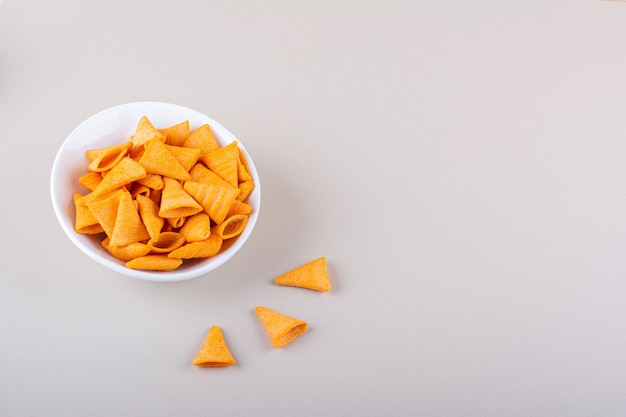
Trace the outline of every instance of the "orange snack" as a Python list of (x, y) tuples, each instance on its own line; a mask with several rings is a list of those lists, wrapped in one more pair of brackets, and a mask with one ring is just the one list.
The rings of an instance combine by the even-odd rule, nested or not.
[(209, 216), (205, 212), (201, 212), (187, 218), (184, 224), (180, 227), (179, 231), (185, 238), (186, 242), (193, 242), (205, 240), (208, 238), (211, 233), (211, 224)]
[(139, 163), (128, 157), (123, 157), (112, 169), (105, 174), (102, 180), (93, 191), (94, 194), (102, 194), (113, 190), (143, 178), (146, 176), (146, 171)]
[(252, 191), (254, 187), (254, 184), (252, 180), (247, 180), (249, 181), (244, 181), (238, 184), (238, 187), (240, 192), (238, 196), (237, 197), (238, 200), (244, 201), (249, 195)]
[(239, 150), (237, 142), (234, 141), (223, 147), (216, 149), (207, 155), (202, 157), (201, 160), (210, 170), (214, 172), (233, 187), (238, 187), (238, 162)]
[(275, 278), (275, 283), (279, 285), (300, 287), (320, 291), (329, 292), (331, 288), (329, 277), (326, 266), (326, 261), (325, 257), (320, 257)]
[(159, 206), (151, 199), (142, 195), (138, 195), (136, 199), (138, 206), (139, 213), (151, 239), (158, 239), (161, 230), (162, 230), (165, 220), (159, 216)]
[(150, 237), (140, 217), (137, 206), (133, 200), (131, 195), (127, 190), (121, 194), (114, 226), (113, 230), (110, 237), (110, 246), (125, 246), (134, 243), (144, 241)]
[(306, 331), (308, 326), (306, 322), (284, 315), (262, 306), (258, 306), (254, 309), (257, 315), (263, 324), (274, 347), (279, 348), (286, 346)]
[(103, 232), (103, 228), (95, 217), (87, 207), (84, 199), (80, 193), (74, 193), (73, 196), (76, 212), (75, 219), (75, 226), (74, 228), (77, 233), (84, 234), (97, 234)]
[(200, 154), (200, 149), (184, 147), (170, 145), (166, 144), (165, 146), (176, 159), (183, 167), (188, 172), (196, 163)]
[(169, 232), (161, 232), (158, 239), (151, 239), (146, 243), (150, 248), (150, 254), (158, 254), (171, 252), (181, 246), (185, 243), (185, 239), (180, 233), (171, 231)]
[(132, 269), (159, 271), (169, 271), (178, 268), (182, 263), (182, 259), (169, 257), (166, 255), (162, 255), (149, 255), (138, 257), (126, 262), (125, 266)]
[(192, 362), (193, 365), (203, 367), (223, 367), (232, 365), (236, 363), (226, 343), (221, 330), (220, 326), (212, 326), (209, 330), (207, 335), (200, 349)]
[(183, 186), (186, 191), (202, 206), (204, 210), (216, 224), (220, 224), (224, 221), (232, 203), (236, 198), (239, 193), (238, 189), (231, 186), (215, 175), (213, 179), (210, 183), (201, 183), (193, 181), (186, 181)]
[(233, 201), (227, 214), (227, 217), (236, 214), (243, 214), (248, 215), (252, 212), (252, 207), (248, 204), (242, 201), (237, 198)]
[(101, 244), (110, 254), (119, 259), (125, 262), (129, 261), (138, 257), (147, 255), (150, 251), (150, 247), (143, 243), (132, 243), (126, 246), (110, 246), (110, 240), (107, 236), (101, 243)]
[(162, 191), (159, 215), (164, 218), (175, 218), (191, 216), (202, 211), (203, 207), (188, 193), (183, 188), (179, 181), (168, 177), (164, 177), (164, 187)]
[(235, 214), (225, 219), (222, 223), (211, 228), (211, 234), (215, 234), (223, 239), (229, 239), (237, 236), (242, 233), (246, 226), (248, 220), (248, 216), (243, 214)]
[(139, 159), (139, 163), (145, 168), (146, 173), (151, 174), (156, 174), (180, 180), (189, 180), (190, 178), (188, 171), (183, 166), (168, 149), (166, 145), (156, 138), (149, 141), (144, 144), (144, 151)]
[(166, 139), (165, 143), (176, 146), (182, 146), (189, 136), (190, 132), (190, 125), (188, 120), (179, 123), (168, 127), (157, 130), (164, 135)]
[(114, 228), (121, 195), (124, 191), (119, 189), (103, 196), (94, 196), (93, 193), (87, 195), (83, 197), (85, 204), (89, 210), (97, 220), (102, 227), (105, 233), (109, 237), (111, 237)]
[(121, 159), (127, 155), (132, 146), (132, 142), (128, 142), (122, 144), (109, 147), (86, 151), (85, 155), (89, 159), (90, 163), (87, 168), (90, 172), (102, 172), (107, 171), (114, 167)]
[(174, 258), (188, 259), (199, 258), (205, 258), (215, 256), (220, 250), (223, 243), (223, 239), (216, 235), (211, 235), (205, 240), (188, 243), (169, 253), (168, 256)]
[(192, 132), (189, 136), (185, 142), (183, 146), (187, 147), (200, 149), (200, 158), (219, 148), (219, 145), (209, 125), (207, 124), (203, 124)]
[(131, 136), (131, 140), (135, 149), (140, 148), (146, 143), (152, 139), (156, 139), (164, 143), (166, 139), (165, 135), (160, 132), (155, 128), (151, 122), (146, 116), (142, 116), (139, 121), (136, 128), (135, 133)]
[(89, 191), (93, 191), (98, 185), (102, 180), (102, 174), (98, 172), (90, 172), (79, 177), (79, 183)]
[(137, 183), (144, 185), (154, 190), (161, 190), (163, 187), (163, 179), (161, 175), (155, 174), (146, 174), (146, 176), (137, 180)]

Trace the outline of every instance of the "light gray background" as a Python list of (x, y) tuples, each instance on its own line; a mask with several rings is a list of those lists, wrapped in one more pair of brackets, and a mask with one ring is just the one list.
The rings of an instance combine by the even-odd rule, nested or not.
[[(543, 416), (625, 416), (626, 404), (626, 3), (595, 0), (541, 1), (241, 1), (63, 1), (5, 0), (0, 9), (0, 208), (0, 415), (5, 416)], [(135, 280), (106, 271), (74, 248), (55, 220), (49, 198), (49, 174), (57, 148), (76, 125), (96, 112), (123, 102), (163, 100), (194, 108), (218, 120), (239, 137), (254, 158), (262, 180), (263, 204), (258, 226), (242, 251), (218, 271), (191, 281), (163, 284)], [(310, 322), (310, 330), (285, 349), (273, 349), (252, 310), (259, 303)], [(320, 255), (327, 257), (334, 291), (327, 294), (272, 285), (272, 277)], [(189, 365), (211, 325), (220, 325), (239, 364), (225, 369), (202, 369)]]

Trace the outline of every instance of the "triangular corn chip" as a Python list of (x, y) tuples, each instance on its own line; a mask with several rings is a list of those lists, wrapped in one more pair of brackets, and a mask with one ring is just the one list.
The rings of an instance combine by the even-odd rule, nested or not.
[(227, 212), (227, 217), (236, 214), (243, 214), (248, 215), (250, 214), (252, 210), (252, 206), (246, 203), (239, 200), (240, 199), (235, 199), (232, 203), (228, 213)]
[(207, 167), (218, 175), (232, 186), (237, 188), (238, 182), (238, 164), (239, 150), (237, 141), (234, 141), (229, 144), (221, 148), (216, 149), (207, 155), (200, 157), (201, 161), (207, 165)]
[(121, 188), (110, 193), (101, 196), (96, 195), (92, 192), (84, 197), (85, 204), (89, 210), (94, 216), (102, 227), (107, 236), (111, 238), (114, 228), (121, 196), (124, 192)]
[(246, 166), (242, 163), (240, 159), (238, 159), (238, 182), (251, 181), (253, 180)]
[(186, 181), (183, 185), (184, 189), (197, 201), (216, 224), (220, 224), (224, 221), (233, 201), (239, 193), (238, 189), (231, 186), (216, 176), (217, 180), (210, 183), (201, 183), (193, 181)]
[(132, 243), (126, 246), (110, 246), (110, 240), (107, 236), (101, 243), (101, 244), (111, 255), (120, 260), (127, 262), (135, 258), (147, 255), (150, 251), (150, 247), (144, 243), (136, 242), (137, 243)]
[(246, 226), (248, 220), (248, 216), (243, 214), (235, 214), (225, 219), (222, 223), (215, 226), (211, 228), (211, 234), (215, 234), (223, 239), (230, 239), (237, 236), (242, 233)]
[(201, 163), (197, 163), (189, 172), (192, 181), (206, 183), (210, 183), (215, 177), (220, 178), (213, 172)]
[(142, 221), (138, 211), (137, 205), (128, 191), (121, 193), (114, 229), (110, 237), (110, 246), (125, 246), (151, 238)]
[(238, 185), (240, 192), (237, 198), (237, 199), (241, 201), (245, 201), (254, 188), (254, 184), (252, 180), (248, 180), (240, 183)]
[(328, 292), (331, 290), (331, 286), (327, 270), (325, 257), (320, 257), (296, 268), (291, 271), (281, 275), (275, 278), (275, 283), (279, 285), (301, 287), (319, 291)]
[(206, 240), (193, 242), (184, 245), (173, 251), (168, 254), (169, 257), (185, 259), (201, 258), (205, 258), (217, 255), (222, 247), (223, 241), (219, 236), (214, 235), (210, 235)]
[(176, 146), (183, 146), (183, 145), (189, 136), (190, 132), (190, 127), (189, 122), (190, 121), (186, 120), (182, 122), (165, 128), (158, 129), (158, 131), (164, 135), (166, 139), (165, 143)]
[(164, 220), (158, 213), (160, 207), (149, 198), (139, 194), (136, 199), (138, 206), (139, 213), (151, 239), (158, 240), (159, 236), (164, 224)]
[(84, 234), (95, 234), (103, 232), (103, 228), (98, 221), (87, 207), (83, 196), (79, 193), (73, 193), (73, 199), (76, 211), (74, 228), (77, 233)]
[(154, 139), (158, 139), (161, 143), (165, 142), (166, 137), (154, 127), (150, 120), (146, 116), (142, 116), (139, 121), (136, 128), (135, 133), (131, 137), (132, 142), (135, 149)]
[(150, 239), (147, 243), (151, 250), (151, 254), (169, 253), (183, 245), (185, 243), (185, 239), (180, 233), (174, 232), (162, 232), (157, 239)]
[(185, 142), (183, 146), (185, 147), (194, 148), (200, 149), (200, 156), (206, 155), (220, 147), (209, 125), (207, 124), (203, 124), (192, 132), (191, 133), (188, 138)]
[(202, 211), (203, 207), (183, 188), (179, 181), (168, 177), (164, 177), (164, 187), (162, 191), (159, 215), (164, 218), (177, 218), (190, 216)]
[(306, 331), (308, 326), (306, 322), (287, 316), (262, 306), (256, 306), (255, 311), (265, 328), (271, 341), (276, 348), (284, 347)]
[(220, 326), (212, 326), (209, 331), (200, 349), (192, 362), (192, 365), (204, 367), (223, 367), (232, 365), (236, 363), (224, 339)]
[(178, 268), (182, 263), (182, 259), (178, 258), (170, 258), (166, 255), (145, 255), (147, 256), (138, 257), (127, 262), (126, 262), (125, 266), (132, 269), (142, 270), (163, 271), (169, 271)]
[(132, 159), (139, 161), (145, 151), (143, 143), (141, 146), (134, 148), (131, 149), (128, 156)]
[(135, 199), (140, 195), (144, 196), (149, 198), (151, 192), (150, 188), (144, 185), (143, 185), (136, 182), (135, 183), (134, 182), (130, 191), (132, 196), (134, 200)]
[(192, 242), (206, 240), (209, 236), (211, 232), (211, 224), (210, 217), (204, 212), (200, 212), (187, 218), (184, 224), (179, 228), (179, 233), (184, 236), (187, 242)]
[(181, 180), (189, 180), (190, 176), (187, 171), (168, 149), (166, 145), (156, 138), (145, 143), (145, 150), (139, 161), (139, 162), (145, 169), (148, 174), (157, 174)]
[(79, 177), (79, 183), (88, 190), (91, 191), (95, 190), (98, 185), (102, 180), (102, 174), (98, 172), (90, 172)]
[[(241, 149), (242, 148), (238, 148), (239, 156), (238, 161), (239, 159), (239, 162), (248, 173), (250, 173), (250, 170), (248, 162), (245, 156), (245, 155)], [(243, 179), (240, 179), (240, 181), (243, 181)]]
[(189, 148), (177, 146), (169, 145), (165, 144), (167, 148), (176, 159), (183, 167), (188, 172), (196, 163), (200, 154), (200, 150), (195, 148)]
[(86, 151), (86, 157), (91, 161), (87, 168), (89, 171), (96, 172), (101, 172), (110, 170), (124, 157), (128, 155), (128, 153), (132, 146), (132, 142), (129, 141), (123, 144)]
[(187, 217), (173, 217), (171, 218), (165, 218), (166, 223), (170, 225), (173, 229), (177, 229), (181, 227), (185, 224)]
[(138, 163), (129, 157), (123, 157), (121, 161), (110, 170), (106, 174), (93, 192), (96, 195), (103, 194), (142, 178), (145, 177), (146, 173), (145, 169)]
[(161, 175), (155, 174), (147, 174), (145, 177), (137, 180), (138, 183), (146, 186), (152, 189), (157, 190), (161, 190), (163, 187), (163, 180)]

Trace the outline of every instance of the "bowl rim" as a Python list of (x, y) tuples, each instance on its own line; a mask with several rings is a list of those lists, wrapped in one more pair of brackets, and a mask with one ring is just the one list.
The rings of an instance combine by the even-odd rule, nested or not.
[[(64, 233), (79, 250), (99, 264), (122, 275), (148, 281), (161, 282), (170, 282), (187, 280), (205, 275), (226, 263), (241, 249), (251, 235), (259, 216), (261, 199), (261, 185), (256, 167), (244, 144), (229, 130), (216, 120), (196, 110), (177, 104), (160, 101), (135, 101), (109, 107), (90, 116), (75, 127), (64, 140), (57, 151), (52, 166), (50, 178), (50, 197), (55, 215)], [(188, 115), (172, 124), (192, 119), (196, 121), (190, 124), (192, 130), (202, 123), (208, 123), (213, 131), (216, 138), (222, 146), (236, 140), (247, 161), (255, 186), (249, 198), (253, 208), (244, 231), (219, 254), (213, 257), (201, 260), (188, 260), (185, 267), (171, 271), (152, 271), (136, 270), (125, 267), (122, 261), (117, 260), (100, 247), (94, 248), (97, 239), (93, 236), (77, 234), (74, 229), (74, 212), (73, 203), (59, 199), (59, 188), (63, 179), (67, 179), (65, 163), (71, 155), (76, 157), (76, 152), (86, 149), (100, 147), (93, 144), (103, 140), (103, 136), (94, 139), (88, 144), (80, 142), (80, 135), (95, 127), (107, 127), (107, 120), (132, 114), (137, 116), (131, 131), (135, 129), (138, 118), (145, 114), (159, 129), (158, 115), (167, 110), (175, 114), (183, 113)], [(115, 135), (124, 136), (117, 132), (123, 128), (130, 128), (119, 123), (118, 128), (108, 131), (107, 136)], [(78, 177), (71, 180), (78, 184)]]

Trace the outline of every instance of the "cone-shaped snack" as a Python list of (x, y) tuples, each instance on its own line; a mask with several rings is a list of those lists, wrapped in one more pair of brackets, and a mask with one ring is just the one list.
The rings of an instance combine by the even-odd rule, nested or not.
[(131, 136), (131, 140), (134, 148), (140, 147), (151, 140), (156, 138), (158, 140), (162, 143), (165, 142), (166, 138), (163, 134), (156, 129), (151, 122), (146, 116), (142, 116), (139, 121), (136, 128), (134, 135)]
[(184, 189), (201, 205), (204, 210), (216, 224), (220, 224), (224, 221), (232, 203), (236, 198), (239, 192), (238, 188), (233, 187), (214, 174), (214, 180), (210, 183), (187, 181), (183, 184)]
[(253, 180), (253, 179), (250, 174), (246, 165), (238, 158), (238, 182), (250, 181)]
[(182, 146), (189, 136), (190, 132), (189, 120), (184, 121), (166, 128), (158, 129), (158, 131), (164, 135), (166, 139), (165, 143), (176, 146)]
[(151, 239), (146, 243), (150, 248), (152, 254), (167, 253), (171, 252), (183, 245), (185, 243), (185, 239), (180, 233), (174, 232), (161, 232), (158, 239)]
[(169, 271), (178, 268), (182, 263), (182, 259), (176, 258), (170, 258), (166, 255), (145, 255), (147, 256), (138, 257), (127, 262), (125, 266), (132, 269), (162, 271)]
[(210, 217), (205, 212), (201, 212), (187, 218), (185, 222), (180, 229), (179, 233), (184, 236), (187, 242), (192, 242), (206, 240), (209, 236), (211, 232), (211, 228)]
[(134, 183), (133, 183), (130, 190), (131, 191), (131, 195), (135, 200), (139, 195), (143, 196), (147, 198), (149, 198), (150, 194), (150, 188), (144, 185), (143, 185), (136, 182)]
[(238, 184), (238, 189), (239, 187), (240, 192), (237, 198), (238, 199), (242, 201), (245, 201), (246, 199), (250, 194), (254, 188), (254, 182), (251, 180), (247, 180), (249, 181), (244, 181)]
[(306, 331), (308, 325), (306, 322), (278, 313), (268, 308), (262, 306), (258, 306), (254, 309), (257, 315), (263, 324), (275, 348), (284, 347)]
[(234, 141), (229, 144), (221, 148), (216, 149), (207, 155), (200, 158), (207, 166), (207, 167), (218, 175), (232, 186), (237, 188), (238, 184), (238, 176), (239, 150), (237, 141)]
[(115, 226), (118, 208), (121, 196), (125, 192), (121, 189), (117, 190), (99, 197), (92, 192), (84, 197), (84, 202), (89, 210), (98, 221), (101, 226), (108, 237), (111, 237)]
[(300, 266), (291, 271), (281, 275), (275, 278), (275, 283), (279, 285), (300, 287), (320, 291), (329, 292), (331, 288), (329, 277), (326, 266), (326, 261), (325, 257), (321, 257)]
[(84, 234), (95, 234), (103, 232), (103, 229), (94, 216), (89, 210), (86, 205), (83, 196), (79, 193), (73, 193), (73, 199), (75, 207), (75, 221), (74, 228), (77, 233)]
[(170, 152), (185, 169), (188, 172), (196, 163), (200, 154), (200, 149), (183, 147), (170, 145), (165, 144), (166, 147)]
[(219, 236), (223, 239), (229, 239), (237, 236), (242, 233), (246, 226), (248, 220), (248, 216), (243, 214), (235, 214), (225, 219), (222, 223), (211, 228), (211, 234), (215, 234)]
[(201, 347), (193, 361), (192, 364), (196, 366), (207, 367), (223, 367), (232, 365), (236, 363), (225, 341), (220, 326), (212, 326), (209, 331)]
[(178, 217), (174, 218), (165, 218), (166, 223), (173, 229), (177, 229), (183, 226), (186, 221), (187, 217)]
[(161, 175), (155, 174), (148, 174), (143, 178), (137, 180), (138, 183), (146, 186), (152, 189), (157, 190), (161, 190), (163, 187), (163, 180)]
[(93, 192), (95, 194), (102, 194), (120, 187), (124, 185), (129, 184), (146, 176), (146, 171), (139, 163), (128, 157), (123, 157), (110, 171), (109, 170)]
[(167, 146), (158, 139), (153, 139), (145, 143), (145, 149), (138, 162), (143, 166), (148, 174), (156, 174), (181, 180), (190, 180), (190, 175), (183, 166), (169, 150)]
[(138, 209), (143, 222), (151, 238), (157, 240), (164, 224), (164, 219), (158, 215), (159, 207), (156, 203), (146, 196), (139, 195), (135, 198), (138, 204)]
[(139, 214), (136, 203), (132, 199), (130, 192), (124, 191), (120, 197), (114, 228), (110, 237), (110, 246), (124, 246), (149, 239), (150, 236), (143, 223)]
[(109, 147), (90, 150), (86, 151), (85, 155), (91, 161), (87, 168), (89, 171), (96, 172), (100, 172), (107, 171), (113, 168), (123, 157), (127, 156), (132, 146), (132, 142), (131, 141), (122, 144)]
[(219, 177), (213, 172), (201, 163), (197, 163), (189, 172), (192, 181), (204, 183), (210, 183), (213, 177)]
[(112, 256), (125, 262), (127, 262), (138, 257), (147, 255), (150, 251), (150, 247), (144, 243), (132, 243), (126, 246), (110, 246), (110, 240), (107, 236), (101, 243), (102, 247), (104, 247)]
[(175, 218), (191, 216), (202, 211), (203, 207), (187, 192), (183, 188), (179, 181), (167, 177), (163, 177), (164, 185), (161, 197), (161, 204), (159, 212), (159, 216), (166, 218)]
[(211, 235), (205, 240), (188, 243), (169, 253), (168, 256), (174, 258), (188, 259), (199, 258), (205, 258), (214, 256), (220, 251), (223, 241), (218, 235)]
[(201, 151), (200, 156), (202, 157), (219, 148), (219, 144), (216, 139), (209, 125), (207, 124), (203, 124), (192, 132), (191, 133), (188, 138), (185, 142), (183, 146), (193, 148), (200, 149)]
[(231, 216), (235, 214), (241, 214), (248, 215), (251, 213), (252, 209), (251, 205), (239, 200), (240, 199), (235, 199), (231, 205), (231, 206), (228, 213), (227, 212), (227, 217)]
[(79, 183), (88, 190), (91, 191), (95, 190), (98, 185), (102, 180), (102, 174), (98, 172), (90, 172), (79, 177)]

